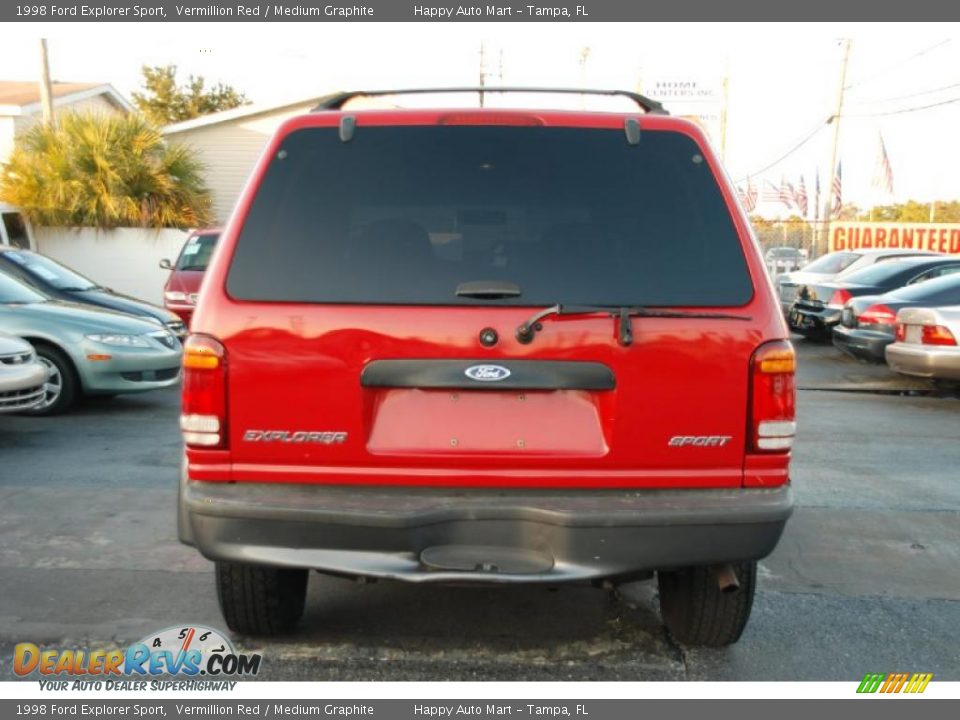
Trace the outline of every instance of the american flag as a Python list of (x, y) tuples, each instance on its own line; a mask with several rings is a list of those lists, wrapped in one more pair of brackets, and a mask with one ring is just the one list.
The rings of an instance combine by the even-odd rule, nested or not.
[(879, 138), (880, 146), (880, 153), (878, 158), (873, 181), (873, 185), (889, 195), (893, 195), (893, 172), (881, 133)]
[(747, 200), (747, 210), (752, 211), (756, 208), (758, 197), (757, 187), (753, 186), (750, 177), (747, 180), (746, 196)]
[(761, 196), (762, 201), (774, 203), (779, 201), (780, 196), (779, 189), (774, 184), (766, 180), (763, 183), (763, 190)]
[(831, 219), (835, 219), (839, 216), (842, 206), (842, 183), (841, 162), (838, 161), (835, 175), (833, 181), (831, 202), (832, 210), (832, 215)]
[(796, 193), (792, 185), (781, 177), (781, 182), (778, 199), (789, 209), (796, 207)]
[(800, 176), (799, 185), (796, 194), (796, 204), (800, 212), (801, 217), (806, 217), (808, 210), (808, 198), (805, 186), (805, 183), (803, 175)]

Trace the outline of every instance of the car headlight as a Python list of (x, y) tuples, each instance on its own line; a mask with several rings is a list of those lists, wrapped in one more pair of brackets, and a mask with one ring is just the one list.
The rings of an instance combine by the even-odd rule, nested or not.
[(177, 291), (168, 291), (164, 293), (164, 295), (166, 300), (172, 302), (186, 302), (188, 298), (186, 293)]
[(142, 337), (137, 335), (123, 334), (91, 334), (84, 336), (88, 339), (106, 345), (122, 347), (150, 347), (149, 343)]

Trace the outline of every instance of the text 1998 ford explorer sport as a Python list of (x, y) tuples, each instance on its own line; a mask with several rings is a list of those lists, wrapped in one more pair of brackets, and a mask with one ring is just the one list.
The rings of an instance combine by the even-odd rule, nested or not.
[(236, 631), (262, 634), (289, 630), (302, 615), (308, 572), (422, 582), (512, 583), (621, 580), (658, 576), (663, 617), (674, 638), (690, 644), (721, 645), (737, 641), (750, 615), (758, 560), (772, 551), (793, 508), (787, 467), (794, 434), (794, 351), (747, 220), (702, 132), (643, 96), (617, 92), (640, 105), (630, 113), (489, 108), (350, 110), (351, 93), (331, 98), (314, 112), (288, 121), (274, 134), (220, 240), (186, 346), (181, 425), (187, 450), (180, 490), (180, 538), (216, 562), (217, 588), (226, 623)]

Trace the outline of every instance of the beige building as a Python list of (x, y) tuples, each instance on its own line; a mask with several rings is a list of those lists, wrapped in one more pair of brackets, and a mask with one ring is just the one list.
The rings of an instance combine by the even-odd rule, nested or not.
[(313, 96), (278, 105), (250, 105), (201, 117), (168, 126), (162, 131), (168, 139), (182, 143), (194, 149), (206, 168), (206, 181), (213, 194), (213, 213), (216, 225), (226, 222), (247, 179), (268, 140), (279, 125), (289, 118), (308, 112), (317, 105), (322, 96)]
[[(42, 112), (39, 83), (31, 81), (0, 81), (0, 162), (5, 161), (14, 147), (15, 138), (41, 120)], [(55, 113), (59, 109), (83, 112), (108, 113), (127, 113), (133, 110), (132, 105), (109, 84), (77, 83), (66, 83), (56, 82), (51, 85)]]

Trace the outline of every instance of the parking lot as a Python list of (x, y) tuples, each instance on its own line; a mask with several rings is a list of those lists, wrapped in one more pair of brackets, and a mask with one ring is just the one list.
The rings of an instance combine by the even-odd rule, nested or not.
[[(588, 587), (470, 588), (369, 584), (312, 576), (307, 611), (299, 634), (276, 642), (237, 637), (240, 646), (263, 653), (265, 679), (566, 680), (854, 680), (866, 672), (927, 671), (939, 679), (960, 679), (960, 398), (928, 395), (924, 384), (897, 379), (884, 368), (860, 365), (828, 348), (800, 342), (799, 432), (792, 472), (799, 506), (776, 552), (763, 562), (753, 618), (740, 642), (726, 651), (688, 650), (674, 643), (660, 626), (653, 584), (634, 584), (614, 593)], [(180, 450), (177, 387), (144, 395), (88, 401), (67, 416), (49, 418), (1, 417), (0, 432), (0, 655), (9, 659), (14, 643), (28, 641), (68, 646), (125, 644), (173, 624), (198, 623), (222, 628), (209, 562), (176, 541), (174, 507)], [(3, 662), (0, 679), (11, 679), (11, 665)]]

